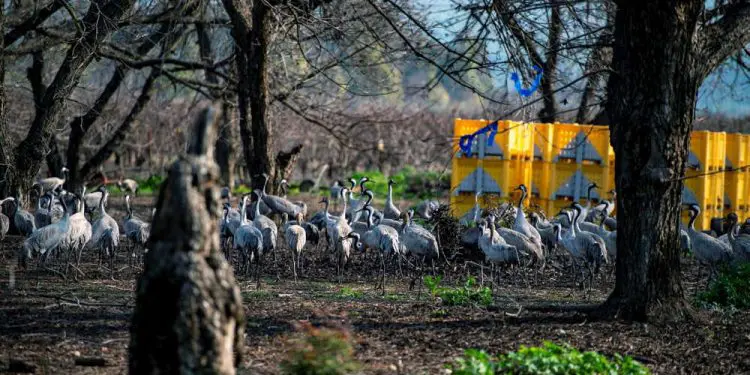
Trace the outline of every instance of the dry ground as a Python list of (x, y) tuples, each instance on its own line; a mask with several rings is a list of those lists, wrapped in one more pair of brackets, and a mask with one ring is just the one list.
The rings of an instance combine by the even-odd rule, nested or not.
[[(374, 286), (377, 268), (356, 255), (342, 285), (335, 282), (335, 268), (320, 257), (308, 264), (299, 283), (291, 282), (291, 271), (285, 264), (290, 258), (283, 253), (277, 267), (269, 266), (264, 275), (264, 289), (256, 290), (254, 282), (240, 276), (247, 318), (246, 356), (239, 373), (270, 374), (279, 372), (278, 364), (284, 357), (284, 340), (293, 333), (291, 322), (304, 319), (317, 323), (340, 323), (350, 328), (356, 340), (356, 356), (364, 365), (364, 373), (432, 374), (441, 372), (444, 365), (467, 348), (481, 348), (494, 353), (515, 350), (521, 344), (536, 345), (545, 340), (570, 343), (578, 348), (609, 353), (627, 353), (644, 362), (657, 373), (750, 374), (750, 313), (702, 312), (704, 323), (678, 326), (660, 326), (611, 322), (591, 322), (575, 308), (603, 301), (612, 281), (599, 278), (595, 290), (587, 295), (575, 288), (569, 277), (548, 271), (528, 288), (523, 283), (495, 289), (495, 304), (489, 308), (440, 306), (423, 292), (410, 291), (407, 277), (389, 281), (385, 297)], [(13, 272), (15, 288), (9, 288), (16, 239), (5, 240), (0, 262), (0, 372), (6, 369), (12, 359), (37, 365), (37, 374), (126, 374), (129, 319), (132, 311), (135, 270), (123, 268), (114, 281), (98, 266), (93, 255), (86, 257), (77, 281), (63, 281), (60, 277), (33, 269), (22, 273)], [(685, 284), (691, 296), (698, 283), (697, 267), (686, 261)], [(77, 356), (106, 358), (108, 367), (84, 367), (73, 364)], [(463, 266), (454, 265), (445, 270), (447, 283), (461, 282), (467, 273)], [(153, 198), (138, 198), (140, 217), (149, 218), (147, 205)], [(362, 293), (353, 297), (342, 297), (343, 286)], [(122, 217), (113, 201), (112, 214), (117, 218)], [(118, 264), (127, 264), (123, 257)]]

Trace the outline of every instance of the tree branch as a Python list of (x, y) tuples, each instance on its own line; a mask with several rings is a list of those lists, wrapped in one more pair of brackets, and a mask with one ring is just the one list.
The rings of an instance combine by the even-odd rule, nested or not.
[(33, 30), (36, 28), (63, 6), (64, 1), (60, 0), (54, 0), (38, 11), (4, 35), (4, 46), (8, 47), (28, 32)]
[(716, 21), (701, 28), (698, 32), (698, 40), (696, 44), (695, 59), (699, 66), (698, 70), (702, 77), (706, 76), (732, 55), (750, 43), (750, 0), (742, 0), (726, 8), (722, 17)]

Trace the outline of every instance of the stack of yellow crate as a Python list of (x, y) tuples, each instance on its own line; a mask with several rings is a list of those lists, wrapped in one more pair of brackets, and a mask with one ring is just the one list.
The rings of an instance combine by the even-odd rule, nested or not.
[[(481, 199), (483, 208), (489, 202), (519, 198), (514, 190), (521, 182), (529, 187), (532, 197), (526, 202), (538, 205), (549, 215), (553, 215), (576, 199), (585, 204), (588, 184), (594, 182), (600, 187), (592, 192), (592, 198), (613, 200), (609, 192), (614, 186), (614, 152), (609, 143), (609, 127), (572, 124), (531, 124), (500, 120), (491, 146), (486, 145), (488, 135), (476, 137), (470, 155), (463, 155), (458, 145), (461, 136), (472, 134), (490, 123), (486, 120), (468, 120), (456, 119), (454, 131), (454, 150), (451, 203), (455, 216), (461, 216), (474, 206), (475, 191), (480, 188), (488, 199)], [(750, 168), (740, 168), (750, 164), (750, 136), (720, 132), (694, 131), (691, 136), (690, 151), (682, 202), (699, 204), (704, 212), (696, 221), (696, 228), (708, 229), (711, 217), (720, 217), (731, 211), (737, 212), (742, 219), (750, 215)], [(687, 214), (682, 217), (687, 223)]]

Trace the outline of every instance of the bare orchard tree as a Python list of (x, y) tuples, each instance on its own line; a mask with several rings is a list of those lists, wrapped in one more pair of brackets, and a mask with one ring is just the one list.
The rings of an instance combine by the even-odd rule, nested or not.
[[(44, 95), (38, 100), (38, 109), (26, 136), (17, 146), (5, 148), (11, 144), (2, 145), (5, 150), (0, 161), (0, 195), (5, 196), (11, 195), (23, 197), (40, 169), (42, 163), (49, 152), (55, 121), (64, 110), (65, 102), (76, 86), (85, 70), (94, 59), (97, 49), (103, 44), (134, 5), (134, 1), (101, 0), (92, 2), (82, 18), (74, 20), (76, 31), (65, 56), (53, 80), (44, 91)], [(4, 37), (10, 41), (24, 34), (38, 21), (38, 13), (32, 13), (29, 19), (20, 23), (17, 28), (8, 32)], [(43, 8), (38, 12), (44, 12), (48, 8)]]
[(171, 166), (167, 180), (160, 189), (156, 212), (147, 246), (144, 270), (138, 281), (136, 293), (136, 305), (132, 320), (129, 353), (129, 374), (166, 374), (191, 373), (232, 375), (241, 359), (244, 337), (244, 313), (239, 287), (235, 281), (232, 269), (219, 249), (218, 221), (221, 208), (219, 197), (219, 171), (212, 157), (219, 116), (214, 109), (208, 108), (201, 113), (191, 133), (187, 153)]
[(616, 177), (618, 225), (617, 279), (615, 289), (600, 311), (605, 315), (635, 320), (665, 319), (680, 320), (687, 318), (689, 305), (684, 296), (679, 255), (679, 226), (683, 181), (696, 102), (697, 91), (706, 77), (720, 65), (750, 43), (750, 1), (718, 2), (715, 7), (708, 8), (703, 0), (675, 0), (656, 2), (617, 1), (612, 72), (609, 79), (607, 111), (611, 121), (611, 142), (616, 154)]

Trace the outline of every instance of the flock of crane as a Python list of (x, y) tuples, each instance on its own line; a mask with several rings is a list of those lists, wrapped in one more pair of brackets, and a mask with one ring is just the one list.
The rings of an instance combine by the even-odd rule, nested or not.
[[(353, 252), (367, 255), (368, 251), (379, 255), (382, 278), (381, 284), (385, 293), (386, 261), (398, 264), (398, 272), (402, 273), (402, 263), (414, 264), (414, 269), (424, 270), (428, 261), (433, 267), (441, 254), (438, 241), (429, 225), (433, 212), (440, 206), (437, 201), (423, 201), (413, 209), (402, 213), (393, 200), (393, 180), (388, 180), (388, 193), (382, 211), (373, 206), (374, 193), (366, 186), (370, 178), (350, 179), (348, 188), (337, 182), (330, 189), (330, 195), (322, 198), (323, 209), (309, 216), (305, 202), (288, 200), (286, 180), (281, 183), (281, 196), (266, 193), (268, 176), (263, 174), (264, 186), (240, 198), (237, 207), (232, 206), (232, 195), (229, 188), (222, 188), (223, 214), (219, 221), (221, 245), (228, 260), (235, 263), (238, 273), (254, 274), (259, 287), (264, 256), (271, 255), (276, 263), (278, 241), (290, 251), (295, 282), (307, 255), (316, 253), (325, 238), (327, 253), (340, 281)], [(482, 215), (477, 192), (475, 205), (461, 220), (460, 241), (464, 248), (480, 252), (493, 269), (512, 267), (529, 267), (541, 272), (553, 255), (572, 266), (576, 281), (581, 287), (592, 286), (594, 275), (617, 257), (617, 221), (611, 215), (615, 205), (607, 199), (593, 205), (590, 192), (598, 186), (591, 184), (588, 190), (588, 204), (584, 207), (576, 201), (549, 221), (542, 212), (524, 212), (523, 206), (528, 194), (526, 186), (518, 186), (521, 196), (517, 203), (504, 203)], [(105, 212), (109, 194), (104, 184), (93, 192), (70, 193), (63, 190), (64, 178), (47, 178), (36, 183), (32, 190), (37, 196), (36, 210), (32, 213), (22, 209), (17, 196), (0, 200), (0, 204), (14, 201), (13, 224), (25, 238), (18, 252), (19, 265), (25, 268), (29, 260), (37, 256), (40, 267), (52, 257), (64, 261), (66, 273), (69, 265), (80, 263), (82, 251), (98, 251), (99, 262), (107, 261), (113, 273), (115, 256), (123, 236), (127, 244), (130, 265), (139, 264), (145, 252), (151, 224), (133, 215), (129, 194), (125, 196), (126, 214), (120, 223)], [(750, 260), (750, 225), (740, 228), (736, 215), (729, 215), (730, 229), (724, 235), (716, 236), (696, 230), (693, 225), (701, 209), (696, 205), (689, 205), (690, 223), (681, 229), (681, 246), (684, 251), (692, 250), (697, 260), (709, 266), (711, 275), (720, 263)], [(118, 181), (119, 188), (134, 194), (138, 188), (134, 180)], [(0, 213), (0, 234), (4, 237), (8, 230), (11, 218)], [(414, 223), (414, 214), (428, 221), (427, 227)], [(338, 215), (330, 211), (331, 205), (344, 204)], [(271, 218), (280, 218), (281, 232), (275, 221)]]

